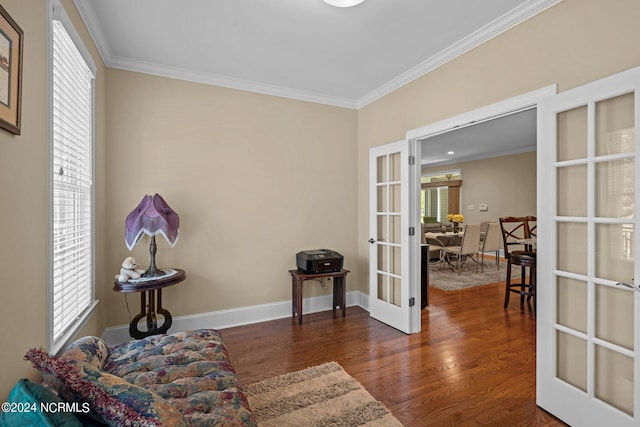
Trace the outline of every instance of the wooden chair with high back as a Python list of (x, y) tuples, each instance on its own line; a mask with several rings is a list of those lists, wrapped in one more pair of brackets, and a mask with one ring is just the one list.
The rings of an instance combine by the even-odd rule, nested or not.
[(487, 223), (487, 227), (484, 235), (484, 239), (482, 240), (480, 249), (481, 255), (481, 263), (482, 273), (484, 270), (484, 252), (495, 252), (496, 262), (497, 269), (499, 270), (500, 261), (499, 257), (499, 253), (502, 239), (501, 232), (500, 224), (497, 222)]
[[(523, 305), (525, 296), (527, 297), (527, 301), (534, 300), (534, 313), (536, 309), (536, 251), (530, 250), (530, 246), (524, 245), (521, 241), (525, 239), (530, 239), (531, 235), (528, 222), (529, 217), (502, 217), (500, 220), (500, 226), (502, 233), (504, 251), (507, 262), (506, 285), (504, 307), (507, 308), (509, 303), (510, 293), (516, 293), (520, 295), (520, 304)], [(511, 271), (513, 265), (521, 267), (521, 275), (519, 283), (513, 283), (511, 279)], [(526, 273), (527, 267), (529, 270), (529, 283), (526, 282)]]
[(537, 237), (537, 217), (535, 216), (527, 216), (527, 226), (530, 239), (534, 240), (534, 245), (531, 245), (527, 246), (527, 250), (534, 250), (533, 248), (535, 244), (535, 241)]
[(460, 245), (452, 246), (447, 246), (441, 249), (442, 255), (441, 266), (446, 261), (451, 265), (449, 258), (449, 254), (455, 256), (456, 260), (456, 266), (459, 275), (462, 262), (468, 258), (476, 263), (476, 272), (478, 272), (478, 260), (473, 256), (477, 256), (479, 252), (480, 238), (480, 224), (469, 224), (465, 226), (464, 231)]
[(527, 225), (530, 237), (536, 237), (537, 235), (537, 217), (535, 216), (527, 216)]

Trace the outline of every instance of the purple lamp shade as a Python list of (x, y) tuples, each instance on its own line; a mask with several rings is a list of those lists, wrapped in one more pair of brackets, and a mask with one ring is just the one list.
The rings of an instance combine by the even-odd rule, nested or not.
[(178, 238), (179, 232), (179, 217), (158, 193), (153, 196), (145, 195), (139, 204), (127, 217), (125, 223), (125, 241), (129, 251), (137, 244), (143, 233), (153, 237), (160, 233), (164, 237), (173, 248)]

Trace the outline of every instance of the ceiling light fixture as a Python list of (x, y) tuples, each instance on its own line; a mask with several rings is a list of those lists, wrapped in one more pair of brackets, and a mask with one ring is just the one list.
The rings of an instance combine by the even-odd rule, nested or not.
[(355, 6), (363, 2), (365, 0), (323, 0), (327, 3), (333, 6), (338, 7), (350, 7)]
[(447, 154), (449, 155), (453, 155), (454, 153), (454, 151), (448, 151)]

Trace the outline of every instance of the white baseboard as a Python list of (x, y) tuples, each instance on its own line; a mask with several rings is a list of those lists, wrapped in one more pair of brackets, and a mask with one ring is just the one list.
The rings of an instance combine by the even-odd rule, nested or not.
[[(257, 305), (184, 316), (174, 317), (169, 333), (178, 332), (193, 329), (206, 328), (221, 329), (289, 317), (292, 315), (292, 304), (290, 300), (273, 303)], [(306, 314), (331, 310), (333, 299), (332, 295), (303, 298), (303, 313)], [(111, 346), (132, 340), (129, 334), (129, 324), (106, 328), (102, 335), (103, 339)], [(369, 311), (369, 296), (359, 291), (347, 292), (346, 306), (358, 306)]]

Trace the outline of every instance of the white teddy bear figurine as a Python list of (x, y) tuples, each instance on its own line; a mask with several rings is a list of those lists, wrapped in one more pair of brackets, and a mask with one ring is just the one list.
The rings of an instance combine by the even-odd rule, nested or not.
[(137, 262), (134, 257), (126, 257), (122, 264), (122, 267), (119, 274), (115, 276), (118, 282), (127, 282), (131, 279), (136, 279), (141, 277), (145, 270), (137, 268)]

